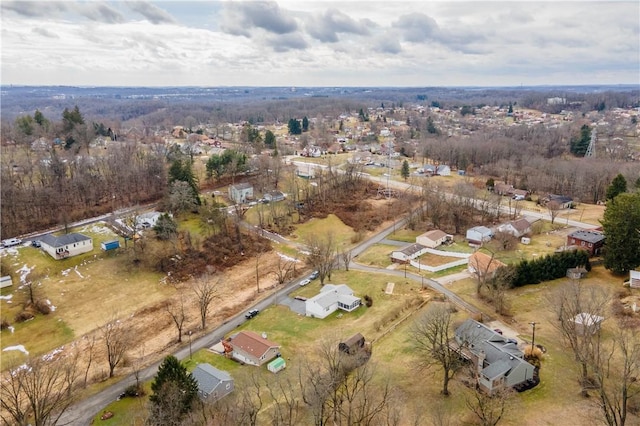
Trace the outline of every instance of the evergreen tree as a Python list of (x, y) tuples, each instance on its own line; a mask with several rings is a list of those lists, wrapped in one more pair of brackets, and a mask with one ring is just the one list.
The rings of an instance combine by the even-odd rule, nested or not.
[(175, 159), (173, 162), (169, 170), (169, 185), (176, 181), (182, 181), (187, 183), (192, 190), (194, 201), (197, 205), (201, 204), (197, 179), (193, 172), (190, 161)]
[(302, 130), (300, 122), (296, 119), (291, 118), (288, 122), (288, 130), (289, 134), (296, 135), (302, 134)]
[(307, 117), (305, 116), (304, 115), (302, 122), (302, 132), (307, 132), (309, 127), (309, 121)]
[(427, 119), (427, 132), (431, 134), (439, 134), (439, 130), (435, 127), (433, 120), (431, 116), (430, 115)]
[(266, 146), (272, 149), (276, 147), (276, 137), (274, 133), (270, 130), (267, 130), (265, 134), (264, 143)]
[(409, 164), (407, 160), (404, 160), (402, 164), (401, 173), (402, 178), (406, 181), (410, 175), (410, 171)]
[(164, 359), (159, 368), (151, 387), (152, 393), (149, 399), (152, 404), (152, 420), (156, 424), (165, 424), (169, 423), (173, 424), (191, 410), (192, 405), (198, 396), (198, 386), (195, 379), (180, 362), (176, 357), (169, 355)]
[(570, 142), (570, 152), (577, 156), (583, 156), (586, 152), (590, 142), (591, 138), (591, 128), (586, 124), (581, 126), (579, 137), (573, 137)]
[(611, 185), (607, 188), (606, 195), (606, 200), (612, 200), (618, 195), (622, 193), (627, 192), (627, 184), (626, 180), (622, 174), (618, 174), (612, 181)]
[(156, 233), (156, 237), (161, 240), (169, 240), (173, 237), (177, 235), (177, 224), (173, 218), (169, 214), (165, 213), (160, 215), (153, 229)]
[(624, 274), (640, 265), (640, 193), (621, 193), (616, 197), (614, 202), (607, 205), (602, 222), (604, 233), (606, 237), (606, 249), (604, 253), (604, 266), (616, 274)]

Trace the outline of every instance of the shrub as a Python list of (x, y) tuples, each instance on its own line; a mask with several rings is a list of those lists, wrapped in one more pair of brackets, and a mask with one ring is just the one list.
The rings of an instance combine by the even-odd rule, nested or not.
[(129, 386), (128, 386), (123, 393), (124, 398), (125, 397), (140, 397), (145, 395), (144, 389), (140, 386), (135, 385), (137, 384), (133, 384)]
[(32, 312), (25, 310), (24, 310), (15, 315), (15, 322), (19, 322), (18, 323), (26, 321), (31, 319), (34, 318), (34, 314)]
[(365, 295), (364, 298), (365, 305), (368, 307), (371, 307), (373, 304), (373, 300), (369, 295)]
[(6, 318), (2, 318), (1, 322), (0, 323), (0, 330), (4, 330), (9, 328), (10, 326), (10, 324)]
[(48, 315), (51, 311), (51, 306), (44, 300), (37, 300), (35, 303), (35, 309), (40, 313), (44, 315)]

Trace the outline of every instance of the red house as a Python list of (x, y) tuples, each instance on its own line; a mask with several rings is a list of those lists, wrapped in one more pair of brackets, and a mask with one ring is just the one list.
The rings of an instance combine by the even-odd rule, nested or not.
[(580, 230), (572, 233), (567, 236), (567, 246), (574, 246), (588, 252), (590, 256), (599, 255), (603, 246), (604, 246), (605, 238), (604, 234), (596, 231), (584, 230)]

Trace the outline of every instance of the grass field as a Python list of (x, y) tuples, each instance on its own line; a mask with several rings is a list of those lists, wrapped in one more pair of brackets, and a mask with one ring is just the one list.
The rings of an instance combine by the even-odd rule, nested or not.
[(330, 214), (327, 218), (321, 219), (313, 218), (297, 227), (291, 238), (298, 242), (304, 243), (312, 236), (316, 236), (323, 237), (331, 234), (335, 243), (336, 247), (350, 246), (352, 238), (355, 234), (353, 230), (342, 222), (337, 216)]

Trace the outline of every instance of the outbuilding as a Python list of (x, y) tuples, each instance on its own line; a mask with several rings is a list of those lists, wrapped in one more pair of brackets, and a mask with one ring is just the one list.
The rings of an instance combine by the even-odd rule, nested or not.
[(267, 369), (271, 372), (273, 373), (277, 373), (282, 370), (286, 368), (286, 362), (282, 357), (278, 357), (272, 361), (267, 365)]

